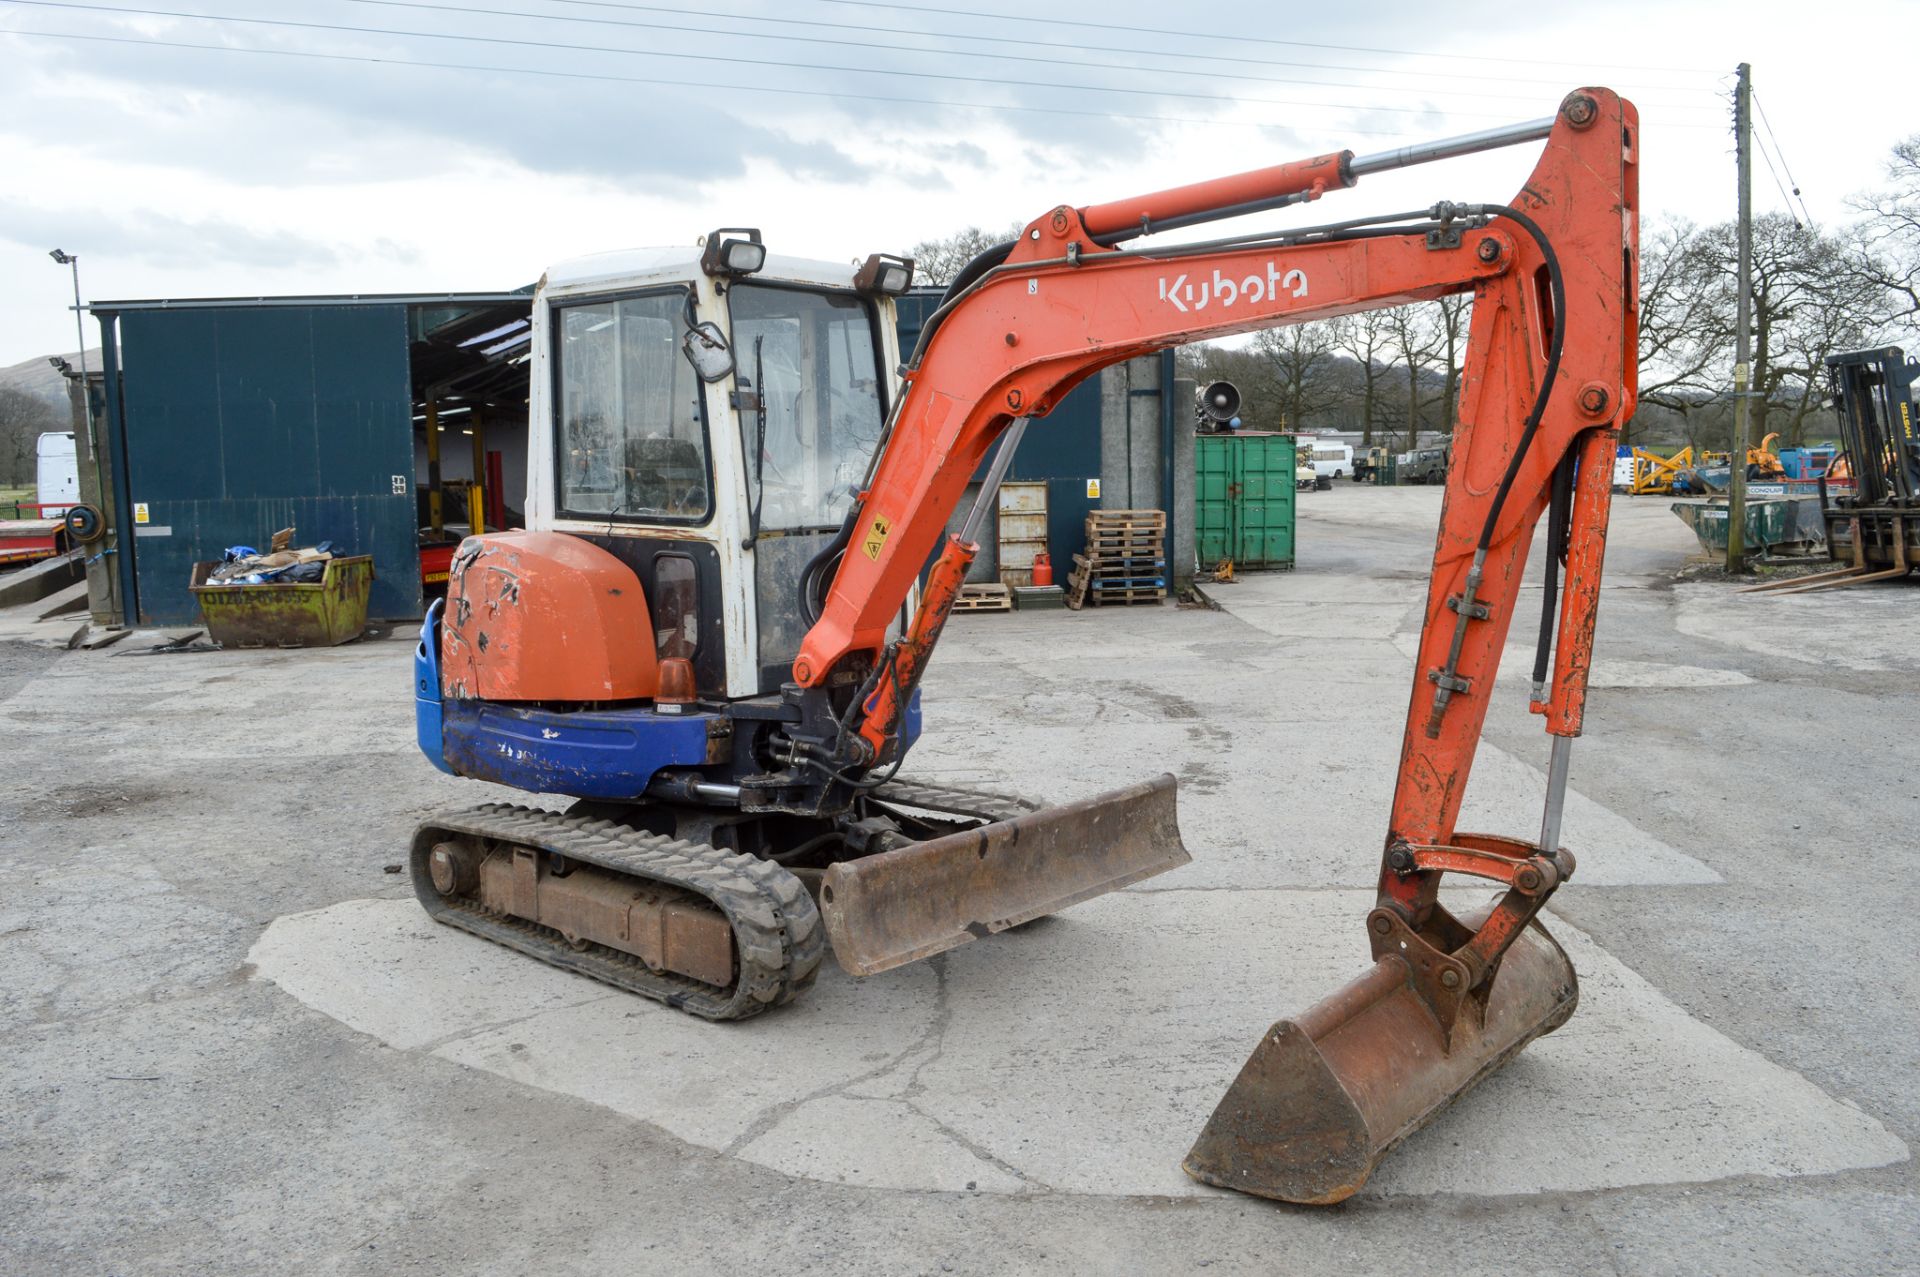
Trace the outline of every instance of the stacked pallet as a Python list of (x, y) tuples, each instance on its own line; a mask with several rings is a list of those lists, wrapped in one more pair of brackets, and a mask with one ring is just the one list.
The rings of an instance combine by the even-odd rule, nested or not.
[(1075, 566), (1069, 578), (1068, 605), (1077, 610), (1090, 600), (1095, 606), (1159, 601), (1167, 595), (1167, 563), (1163, 553), (1166, 524), (1163, 510), (1103, 510), (1089, 513), (1086, 520), (1086, 552), (1073, 555)]
[(1013, 593), (1007, 585), (998, 583), (964, 584), (954, 602), (953, 610), (959, 612), (985, 611), (989, 612), (1012, 611), (1014, 606)]

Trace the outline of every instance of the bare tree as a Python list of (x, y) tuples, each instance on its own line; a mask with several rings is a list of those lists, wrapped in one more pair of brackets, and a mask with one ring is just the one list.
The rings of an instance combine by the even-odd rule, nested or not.
[[(1756, 219), (1753, 228), (1752, 283), (1752, 438), (1763, 439), (1777, 418), (1789, 445), (1802, 442), (1808, 415), (1818, 404), (1827, 354), (1869, 343), (1884, 314), (1885, 290), (1853, 268), (1849, 242), (1776, 211)], [(1642, 252), (1641, 400), (1682, 414), (1690, 443), (1707, 443), (1706, 430), (1719, 435), (1732, 382), (1737, 280), (1737, 230), (1732, 222), (1701, 229), (1677, 222), (1657, 225)]]
[[(1795, 444), (1816, 384), (1825, 382), (1824, 359), (1827, 354), (1868, 344), (1873, 330), (1884, 319), (1884, 291), (1847, 268), (1846, 247), (1840, 239), (1776, 211), (1757, 218), (1753, 225), (1752, 280), (1753, 329), (1751, 382), (1753, 438), (1763, 438), (1776, 411), (1786, 414), (1789, 444)], [(1713, 274), (1710, 285), (1719, 305), (1730, 310), (1738, 278), (1735, 227), (1730, 222), (1708, 229), (1702, 240)]]
[(0, 486), (18, 487), (35, 483), (35, 463), (37, 439), (41, 433), (58, 431), (66, 428), (59, 412), (49, 401), (35, 394), (9, 386), (0, 386)]
[(999, 233), (971, 226), (948, 236), (919, 242), (909, 252), (915, 263), (915, 277), (918, 284), (949, 285), (964, 267), (986, 249), (1018, 238), (1023, 226), (1015, 223)]
[(1384, 312), (1389, 348), (1395, 356), (1405, 382), (1406, 450), (1417, 448), (1421, 417), (1422, 387), (1423, 375), (1434, 361), (1441, 342), (1425, 305), (1410, 304), (1396, 307)]
[[(1698, 443), (1694, 413), (1724, 386), (1722, 364), (1732, 345), (1732, 313), (1716, 283), (1716, 269), (1699, 227), (1682, 219), (1654, 221), (1644, 225), (1640, 266), (1639, 402), (1678, 414), (1690, 445)], [(1635, 419), (1624, 433), (1629, 443), (1638, 431)]]
[(1434, 326), (1437, 338), (1437, 354), (1444, 369), (1442, 431), (1449, 436), (1454, 432), (1457, 422), (1457, 405), (1462, 356), (1464, 352), (1472, 302), (1472, 293), (1454, 293), (1442, 297), (1435, 302)]
[(1895, 144), (1885, 172), (1890, 184), (1884, 189), (1852, 198), (1849, 205), (1866, 216), (1855, 226), (1847, 260), (1853, 274), (1886, 294), (1889, 326), (1912, 332), (1920, 328), (1920, 133)]
[(1259, 331), (1251, 347), (1263, 363), (1277, 397), (1283, 429), (1297, 431), (1304, 429), (1308, 417), (1334, 407), (1342, 397), (1343, 387), (1335, 366), (1337, 357), (1331, 325), (1325, 322), (1312, 322)]
[(1359, 413), (1363, 446), (1371, 446), (1378, 413), (1380, 391), (1379, 384), (1386, 371), (1384, 360), (1389, 350), (1388, 320), (1384, 311), (1368, 310), (1333, 320), (1333, 339), (1338, 348), (1357, 364), (1353, 380), (1359, 391)]

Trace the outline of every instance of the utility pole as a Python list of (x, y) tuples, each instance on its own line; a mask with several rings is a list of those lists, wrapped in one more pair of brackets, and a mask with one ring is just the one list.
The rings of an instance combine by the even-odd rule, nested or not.
[(86, 425), (86, 435), (89, 457), (98, 462), (98, 451), (95, 440), (89, 376), (85, 352), (84, 315), (77, 273), (78, 256), (56, 248), (49, 252), (49, 257), (58, 264), (68, 265), (71, 271), (78, 352), (81, 370), (81, 402)]
[(1735, 122), (1738, 190), (1737, 247), (1736, 361), (1734, 369), (1734, 435), (1729, 461), (1728, 541), (1726, 567), (1728, 573), (1740, 573), (1745, 567), (1744, 525), (1746, 465), (1750, 433), (1751, 329), (1751, 66), (1744, 62), (1738, 65), (1735, 95)]

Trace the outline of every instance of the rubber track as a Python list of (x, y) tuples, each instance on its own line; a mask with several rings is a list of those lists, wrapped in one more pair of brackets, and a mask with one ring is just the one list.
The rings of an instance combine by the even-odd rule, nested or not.
[[(663, 1002), (707, 1020), (741, 1020), (791, 1001), (813, 983), (826, 949), (825, 932), (816, 907), (801, 881), (778, 864), (700, 844), (639, 832), (609, 820), (573, 817), (526, 806), (497, 803), (439, 815), (420, 825), (412, 841), (411, 874), (418, 899), (435, 920), (479, 935), (548, 963)], [(433, 845), (450, 834), (488, 839), (539, 849), (623, 875), (674, 886), (705, 898), (727, 918), (735, 937), (737, 968), (734, 986), (725, 990), (669, 972), (651, 972), (638, 958), (595, 944), (579, 950), (552, 928), (486, 911), (474, 903), (442, 897), (432, 884), (428, 862)]]
[(1016, 795), (917, 782), (895, 780), (878, 788), (869, 796), (881, 802), (996, 821), (1008, 820), (1038, 810), (1046, 804)]

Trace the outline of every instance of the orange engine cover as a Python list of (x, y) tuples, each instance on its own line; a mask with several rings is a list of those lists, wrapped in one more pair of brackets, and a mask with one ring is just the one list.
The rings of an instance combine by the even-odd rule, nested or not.
[(442, 633), (442, 693), (446, 698), (530, 702), (600, 702), (647, 698), (656, 695), (658, 669), (648, 608), (635, 572), (614, 556), (583, 539), (558, 533), (516, 531), (472, 536), (463, 541), (451, 564)]

